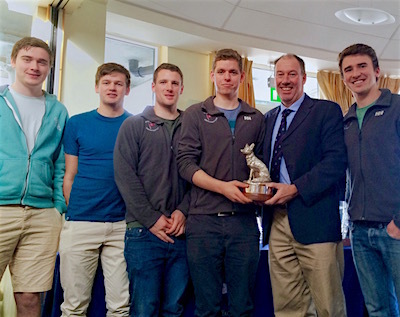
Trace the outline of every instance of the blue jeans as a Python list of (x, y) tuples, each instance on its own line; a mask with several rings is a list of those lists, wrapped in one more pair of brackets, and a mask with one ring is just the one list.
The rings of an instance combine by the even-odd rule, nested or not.
[(367, 309), (370, 317), (380, 317), (399, 316), (400, 290), (400, 240), (393, 239), (388, 234), (386, 230), (387, 225), (375, 222), (351, 222), (350, 231), (350, 236), (354, 261)]
[(186, 256), (186, 242), (184, 238), (174, 238), (174, 244), (164, 242), (156, 237), (147, 228), (128, 228), (125, 235), (125, 249), (124, 253), (126, 261), (129, 280), (130, 284), (129, 288), (131, 297), (130, 310), (130, 317), (137, 317), (162, 316), (168, 317), (173, 316), (181, 316), (184, 308), (183, 301), (189, 278), (188, 266)]
[(188, 259), (191, 277), (193, 282), (196, 308), (195, 315), (201, 317), (221, 316), (222, 292), (223, 283), (225, 280), (227, 287), (229, 316), (235, 317), (242, 316), (252, 316), (254, 290), (259, 257), (259, 232), (255, 214), (236, 214), (232, 216), (220, 217), (216, 215), (189, 215), (186, 225)]

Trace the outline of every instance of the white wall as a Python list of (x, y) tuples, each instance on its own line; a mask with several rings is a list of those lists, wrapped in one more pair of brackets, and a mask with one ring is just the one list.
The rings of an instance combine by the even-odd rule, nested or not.
[(178, 107), (183, 110), (195, 103), (202, 101), (208, 97), (211, 83), (209, 75), (209, 56), (206, 54), (197, 53), (173, 48), (168, 48), (168, 62), (179, 66), (183, 73), (184, 79), (184, 90), (179, 100)]
[(95, 76), (98, 66), (104, 62), (105, 33), (106, 17), (106, 4), (98, 1), (90, 0), (85, 0), (80, 7), (76, 9), (71, 13), (65, 13), (64, 18), (64, 41), (63, 56), (61, 90), (60, 101), (64, 103), (68, 110), (70, 115), (84, 112), (98, 107), (99, 101), (97, 94), (95, 92)]

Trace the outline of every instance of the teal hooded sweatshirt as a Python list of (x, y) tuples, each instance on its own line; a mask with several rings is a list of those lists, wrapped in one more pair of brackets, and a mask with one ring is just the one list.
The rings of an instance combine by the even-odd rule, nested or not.
[(55, 208), (61, 213), (65, 212), (66, 206), (62, 190), (62, 186), (65, 169), (65, 162), (62, 141), (65, 125), (68, 118), (68, 113), (64, 105), (59, 102), (55, 96), (45, 92), (45, 113), (43, 117), (41, 126), (38, 132), (33, 150), (29, 154), (24, 132), (22, 128), (20, 114), (13, 98), (7, 86), (0, 86), (0, 205), (20, 204), (40, 208)]

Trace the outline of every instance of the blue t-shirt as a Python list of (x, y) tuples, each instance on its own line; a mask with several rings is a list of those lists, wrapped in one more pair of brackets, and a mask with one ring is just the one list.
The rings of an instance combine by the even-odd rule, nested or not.
[(73, 183), (66, 215), (66, 220), (75, 221), (85, 221), (114, 222), (123, 220), (125, 217), (125, 205), (114, 180), (113, 157), (113, 153), (114, 147), (120, 126), (126, 118), (131, 115), (127, 112), (118, 117), (114, 118), (105, 117), (99, 114), (96, 109), (92, 111), (77, 115), (70, 118), (66, 125), (64, 139), (64, 149), (67, 154), (78, 156), (78, 170)]
[(241, 109), (241, 105), (240, 102), (237, 108), (229, 110), (218, 107), (217, 107), (219, 111), (223, 112), (228, 121), (232, 134), (234, 134), (235, 127), (236, 123), (237, 116), (239, 113)]

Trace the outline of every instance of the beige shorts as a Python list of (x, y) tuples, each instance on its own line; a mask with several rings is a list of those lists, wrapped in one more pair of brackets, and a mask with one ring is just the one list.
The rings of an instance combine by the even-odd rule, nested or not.
[(59, 212), (54, 208), (42, 209), (38, 209), (26, 206), (0, 206), (0, 277), (2, 276), (7, 265), (9, 264), (14, 292), (43, 292), (52, 288), (55, 260), (59, 242), (59, 236), (62, 224), (62, 218)]

